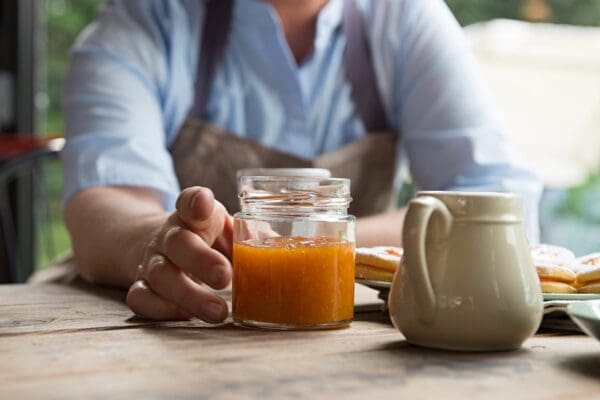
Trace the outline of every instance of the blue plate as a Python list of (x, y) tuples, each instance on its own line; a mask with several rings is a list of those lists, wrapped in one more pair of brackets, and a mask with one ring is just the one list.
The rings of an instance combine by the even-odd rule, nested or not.
[(577, 293), (573, 294), (551, 293), (543, 293), (543, 297), (544, 301), (552, 301), (559, 300), (572, 301), (589, 300), (593, 300), (600, 299), (600, 294), (595, 294)]

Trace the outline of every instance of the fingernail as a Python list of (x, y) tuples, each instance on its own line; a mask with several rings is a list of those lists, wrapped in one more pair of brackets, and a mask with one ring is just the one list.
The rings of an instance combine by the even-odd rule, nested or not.
[(205, 304), (204, 309), (207, 315), (209, 320), (213, 322), (221, 322), (226, 318), (227, 314), (227, 309), (221, 303), (215, 302), (210, 302), (210, 301)]
[(135, 271), (134, 280), (136, 281), (142, 278), (143, 276), (144, 268), (143, 270), (143, 265), (139, 264)]
[(152, 274), (155, 269), (159, 269), (164, 267), (166, 263), (166, 261), (165, 257), (159, 254), (155, 254), (148, 260), (146, 269), (141, 271), (140, 272), (147, 277), (151, 274)]
[(201, 190), (198, 190), (192, 197), (189, 205), (190, 209), (193, 209), (196, 201), (197, 201), (197, 199), (201, 193)]
[(156, 254), (151, 256), (148, 262), (148, 264), (149, 268), (160, 267), (162, 267), (166, 262), (165, 257), (161, 254)]

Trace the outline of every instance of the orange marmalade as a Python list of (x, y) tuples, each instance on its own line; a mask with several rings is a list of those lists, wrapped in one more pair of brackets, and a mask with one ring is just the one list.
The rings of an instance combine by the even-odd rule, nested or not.
[(333, 328), (347, 325), (353, 318), (354, 284), (354, 243), (325, 237), (316, 237), (281, 236), (262, 239), (254, 239), (234, 243), (233, 252), (233, 317), (235, 322), (245, 325), (283, 329), (306, 328)]

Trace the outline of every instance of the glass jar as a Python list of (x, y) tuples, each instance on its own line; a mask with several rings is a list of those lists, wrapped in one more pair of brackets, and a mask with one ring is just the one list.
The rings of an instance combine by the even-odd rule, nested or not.
[(233, 318), (236, 325), (273, 329), (322, 329), (346, 327), (353, 319), (354, 278), (355, 217), (347, 213), (350, 200), (350, 180), (317, 176), (242, 176), (238, 180), (241, 211), (234, 215), (233, 274)]

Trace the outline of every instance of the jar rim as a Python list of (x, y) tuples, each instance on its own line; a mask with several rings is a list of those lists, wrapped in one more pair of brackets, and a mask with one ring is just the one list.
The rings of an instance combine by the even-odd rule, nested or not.
[(285, 209), (289, 211), (292, 209), (297, 211), (304, 210), (328, 210), (346, 211), (352, 199), (350, 195), (350, 179), (344, 178), (324, 178), (301, 176), (241, 176), (238, 180), (238, 196), (240, 200), (241, 210), (256, 209)]
[(299, 176), (291, 175), (287, 176), (277, 175), (244, 175), (238, 177), (239, 184), (244, 183), (259, 181), (265, 181), (284, 182), (288, 181), (317, 182), (323, 185), (332, 184), (336, 183), (341, 185), (346, 184), (350, 187), (350, 179), (346, 178), (324, 178), (317, 176)]
[(236, 174), (238, 179), (248, 176), (269, 176), (276, 177), (274, 176), (289, 177), (305, 177), (322, 178), (324, 179), (331, 178), (331, 174), (330, 170), (322, 168), (246, 168), (238, 170)]

